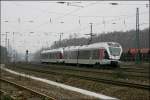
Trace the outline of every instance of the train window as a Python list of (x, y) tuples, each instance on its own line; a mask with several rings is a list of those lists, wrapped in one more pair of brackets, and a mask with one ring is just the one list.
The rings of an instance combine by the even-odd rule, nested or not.
[(92, 59), (99, 59), (99, 50), (98, 49), (94, 49), (93, 51), (92, 49)]
[(77, 51), (71, 51), (70, 54), (70, 59), (77, 59)]
[(44, 59), (44, 54), (41, 54), (41, 58)]
[(105, 49), (104, 54), (104, 59), (109, 59), (109, 56), (107, 51)]
[(52, 57), (52, 53), (49, 54), (49, 59), (54, 59)]
[(54, 54), (54, 58), (57, 59), (58, 57), (58, 55), (56, 51)]
[(68, 59), (69, 55), (68, 56), (68, 51), (65, 51), (64, 54), (64, 59)]
[(90, 57), (90, 52), (92, 51), (88, 50), (83, 50), (79, 51), (79, 59), (89, 59)]
[(57, 53), (52, 53), (54, 52), (47, 54), (49, 56), (46, 58), (53, 59), (57, 59)]
[(49, 52), (48, 54), (48, 58), (51, 59), (50, 54)]
[(47, 54), (49, 55), (49, 59), (52, 59), (51, 54), (52, 53)]
[(50, 59), (53, 59), (52, 53), (50, 53), (49, 56)]
[(46, 55), (42, 54), (42, 57), (45, 58), (45, 56)]
[(63, 56), (65, 60), (66, 59), (77, 59), (77, 55), (78, 51), (65, 51)]
[(120, 48), (110, 47), (109, 48), (110, 54), (114, 56), (119, 56), (121, 51), (121, 49)]
[(50, 53), (50, 57), (48, 58), (53, 59), (52, 53)]
[(47, 54), (42, 54), (42, 58), (45, 59), (47, 58)]

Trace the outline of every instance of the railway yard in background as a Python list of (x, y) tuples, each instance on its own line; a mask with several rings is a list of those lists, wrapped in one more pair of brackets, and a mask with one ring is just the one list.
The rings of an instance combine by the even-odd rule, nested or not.
[[(142, 66), (139, 66), (133, 63), (129, 64), (130, 63), (125, 63), (120, 66), (120, 68), (113, 68), (109, 69), (105, 68), (99, 68), (95, 67), (95, 68), (87, 66), (78, 66), (54, 64), (50, 64), (30, 63), (9, 63), (11, 64), (6, 64), (4, 68), (6, 68), (17, 72), (26, 74), (26, 77), (21, 76), (10, 73), (5, 70), (1, 69), (1, 80), (3, 88), (1, 88), (1, 93), (9, 96), (16, 99), (23, 98), (27, 99), (28, 98), (37, 98), (40, 100), (42, 100), (43, 98), (47, 98), (43, 100), (57, 100), (61, 99), (61, 100), (65, 99), (66, 100), (74, 99), (83, 100), (81, 99), (90, 100), (98, 100), (98, 98), (73, 91), (68, 90), (60, 87), (51, 85), (46, 83), (31, 79), (30, 80), (30, 75), (60, 83), (71, 86), (102, 94), (111, 97), (118, 99), (125, 100), (149, 100), (149, 96), (150, 88), (149, 80), (150, 76), (149, 71), (149, 64), (147, 63), (142, 64)], [(14, 84), (17, 85), (18, 90), (17, 91), (15, 87), (14, 89)], [(3, 66), (0, 67), (3, 68)]]

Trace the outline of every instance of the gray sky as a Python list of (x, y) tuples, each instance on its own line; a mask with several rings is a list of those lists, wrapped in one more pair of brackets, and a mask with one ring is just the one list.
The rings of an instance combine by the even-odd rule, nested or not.
[[(63, 32), (64, 34), (62, 39), (69, 38), (69, 35), (74, 35), (74, 33), (77, 33), (78, 37), (89, 37), (83, 34), (85, 34), (90, 33), (90, 24), (88, 23), (93, 23), (93, 32), (97, 34), (104, 33), (102, 32), (119, 31), (125, 31), (133, 29), (135, 29), (135, 22), (136, 8), (138, 7), (139, 8), (140, 16), (140, 29), (143, 29), (148, 27), (149, 23), (149, 9), (150, 8), (145, 5), (150, 3), (147, 1), (123, 1), (117, 2), (118, 1), (113, 1), (111, 2), (115, 2), (119, 3), (119, 5), (110, 5), (111, 1), (81, 1), (82, 2), (76, 1), (70, 1), (67, 6), (67, 3), (63, 4), (57, 3), (57, 1), (31, 1), (1, 1), (1, 34), (4, 34), (9, 31), (8, 36), (10, 43), (10, 45), (18, 51), (24, 53), (27, 48), (30, 52), (34, 52), (43, 46), (43, 47), (48, 46), (50, 46), (54, 41), (59, 40), (59, 35), (57, 34)], [(5, 45), (5, 35), (2, 35), (1, 38), (3, 42), (0, 44)], [(14, 32), (14, 44), (13, 41), (13, 37), (12, 33)], [(112, 23), (116, 23), (117, 24), (112, 24)]]

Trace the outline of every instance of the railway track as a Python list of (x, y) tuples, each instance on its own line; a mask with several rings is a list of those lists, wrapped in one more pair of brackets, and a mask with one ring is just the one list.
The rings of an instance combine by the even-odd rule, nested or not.
[[(54, 98), (44, 94), (31, 89), (18, 84), (14, 82), (12, 82), (8, 80), (1, 78), (0, 77), (0, 81), (3, 81), (1, 82), (7, 83), (16, 87), (17, 88), (22, 89), (20, 90), (24, 90), (36, 95), (36, 96), (41, 98), (43, 100), (57, 100)], [(1, 90), (2, 95), (3, 94), (7, 94), (7, 93)], [(13, 99), (11, 100), (16, 100), (15, 97), (9, 96)]]
[(6, 100), (6, 98), (9, 100), (14, 100), (16, 99), (12, 96), (9, 96), (8, 93), (7, 93), (4, 91), (0, 89), (0, 93), (1, 97), (2, 100)]
[(120, 68), (126, 71), (127, 71), (131, 72), (130, 71), (134, 72), (145, 73), (149, 73), (150, 70), (149, 63), (145, 63), (147, 64), (142, 64), (136, 65), (138, 64), (126, 65), (122, 65)]
[[(100, 70), (102, 69), (94, 68), (94, 71), (93, 68), (87, 67), (89, 68), (85, 67), (87, 68), (83, 67), (69, 66), (67, 66), (67, 67), (63, 65), (61, 65), (61, 66), (57, 64), (57, 65), (55, 64), (49, 65), (37, 63), (31, 63), (27, 65), (29, 65), (40, 66), (41, 68), (41, 66), (50, 68), (51, 69), (56, 70), (54, 69), (58, 70), (56, 69), (62, 70), (64, 70), (68, 71), (66, 70), (71, 71), (79, 71), (91, 73), (104, 74), (110, 74), (108, 75), (116, 74), (115, 70), (116, 71), (119, 70), (121, 71), (122, 69), (123, 74), (128, 77), (135, 77), (140, 78), (138, 77), (145, 78), (150, 78), (149, 70), (146, 71), (140, 70), (142, 68), (138, 69), (140, 68), (135, 69), (137, 68), (123, 67), (116, 69), (114, 69), (114, 72), (110, 72), (102, 71)], [(145, 74), (146, 75), (141, 75), (141, 74)]]
[(149, 73), (149, 71), (150, 69), (146, 68), (148, 69), (140, 68), (134, 68), (124, 67), (119, 68), (127, 72), (129, 72), (142, 73)]
[[(81, 69), (72, 68), (71, 66), (71, 68), (67, 67), (69, 68), (59, 67), (54, 66), (52, 67), (48, 65), (42, 64), (34, 64), (32, 65), (40, 66), (44, 66), (50, 69), (57, 70), (61, 70), (72, 71), (76, 71), (77, 73), (77, 71), (89, 73), (103, 74), (109, 74), (110, 75), (117, 74), (117, 72), (109, 72), (97, 70), (92, 71), (94, 70), (84, 69), (79, 68)], [(126, 73), (122, 73), (127, 77), (135, 77), (140, 78), (138, 77), (145, 78), (150, 78), (150, 77), (149, 73), (148, 75), (140, 75), (142, 74), (138, 75), (136, 75), (140, 73), (130, 74), (125, 72)], [(134, 73), (132, 72), (134, 71), (130, 70), (127, 72), (131, 72)], [(121, 70), (124, 72), (124, 70), (125, 69), (118, 69)], [(143, 72), (143, 74), (147, 74), (145, 73)]]
[(128, 62), (124, 63), (126, 62), (122, 63), (123, 67), (128, 68), (132, 68), (143, 69), (148, 68), (146, 69), (150, 68), (149, 66), (149, 62), (145, 63), (144, 62), (140, 64), (135, 64), (135, 62), (131, 62), (133, 63), (131, 65), (130, 62)]
[[(117, 68), (123, 70), (124, 72), (133, 72), (133, 73), (146, 73), (146, 74), (148, 73), (149, 74), (149, 70), (147, 70), (145, 71), (145, 69), (144, 68), (133, 68), (132, 67), (130, 68), (130, 67), (120, 67), (120, 68)], [(77, 69), (72, 69), (73, 67), (75, 67), (75, 66), (68, 66), (68, 68), (61, 68), (66, 70), (77, 70)], [(37, 63), (30, 63), (34, 65), (47, 66), (50, 67), (49, 65), (46, 65), (46, 64), (39, 64), (39, 63), (37, 64)], [(87, 69), (89, 69), (88, 72), (92, 72), (90, 67), (87, 68), (86, 66)], [(94, 69), (97, 69), (100, 70), (100, 69), (97, 68), (94, 68)], [(87, 70), (85, 71), (85, 69), (81, 71), (85, 71), (86, 72)], [(96, 73), (100, 71), (93, 71), (96, 72)], [(56, 65), (53, 65), (54, 68)], [(69, 67), (71, 67), (71, 69), (69, 69)], [(83, 69), (80, 67), (81, 69)], [(80, 69), (78, 71), (80, 71)], [(57, 65), (58, 66), (58, 65)], [(62, 65), (63, 66), (63, 65)], [(79, 68), (79, 67), (78, 67)], [(92, 68), (93, 69), (93, 68)], [(104, 72), (105, 73), (105, 72)], [(139, 77), (140, 77), (140, 76)]]
[(68, 73), (62, 73), (57, 71), (56, 73), (56, 71), (48, 70), (33, 68), (21, 67), (21, 66), (18, 68), (29, 71), (34, 71), (40, 73), (50, 74), (55, 75), (59, 75), (69, 77), (73, 77), (86, 80), (98, 82), (109, 84), (121, 86), (125, 86), (133, 88), (142, 89), (146, 90), (150, 90), (150, 86), (149, 85), (145, 85), (133, 83), (121, 81), (107, 79), (101, 78), (90, 77), (79, 75), (72, 74)]

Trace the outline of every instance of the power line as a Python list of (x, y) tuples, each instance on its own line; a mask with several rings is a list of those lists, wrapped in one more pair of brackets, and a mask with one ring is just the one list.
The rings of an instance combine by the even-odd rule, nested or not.
[[(110, 21), (112, 25), (112, 21), (117, 21), (117, 20), (125, 20), (125, 17), (127, 20), (128, 18), (135, 17), (135, 15), (121, 15), (123, 18), (119, 18), (119, 15), (117, 19), (110, 19), (110, 20), (108, 20), (107, 21), (105, 20), (105, 25), (108, 24)], [(104, 25), (103, 23), (95, 23), (94, 25), (96, 26), (96, 25), (99, 26), (99, 25)], [(88, 26), (85, 27), (81, 29), (80, 30), (79, 32), (82, 30), (84, 30), (84, 29), (88, 29)], [(148, 12), (141, 12), (140, 14), (144, 14)], [(99, 16), (105, 18), (105, 16)], [(78, 28), (72, 30), (75, 30), (78, 29)], [(68, 30), (67, 32), (69, 32)], [(80, 24), (81, 24), (81, 21)], [(105, 26), (106, 27), (106, 26)]]
[[(92, 16), (95, 17), (107, 17), (105, 16)], [(43, 24), (39, 25), (42, 26), (42, 25)], [(71, 15), (70, 13), (69, 15)], [(66, 16), (68, 16), (67, 14)], [(124, 16), (126, 16), (125, 14)], [(127, 17), (129, 17), (128, 15)], [(47, 21), (46, 23), (48, 23)], [(92, 3), (91, 2), (91, 4), (92, 4)], [(93, 2), (93, 4), (94, 4), (94, 3)], [(73, 13), (74, 13), (74, 12), (73, 11)], [(60, 13), (60, 15), (61, 15), (61, 14)], [(135, 16), (135, 15), (134, 14), (134, 16)], [(64, 17), (65, 17), (65, 16), (64, 15)], [(52, 19), (51, 20), (52, 22)], [(81, 22), (80, 23), (81, 25)]]
[[(112, 16), (77, 16), (81, 19), (82, 18), (86, 18), (90, 17), (97, 18), (95, 17), (100, 18), (112, 18), (110, 17), (115, 18), (125, 17), (128, 18), (136, 16), (134, 14), (132, 15), (126, 15)], [(19, 23), (24, 22), (29, 22), (31, 23), (36, 22), (32, 20), (32, 19), (28, 21), (23, 21), (20, 17), (16, 19), (19, 21), (15, 21)], [(143, 12), (139, 13), (140, 15), (144, 14), (148, 14), (150, 12), (145, 11), (147, 12)], [(9, 23), (13, 21), (10, 20), (5, 20), (1, 22), (6, 22)], [(49, 17), (49, 21), (45, 22), (47, 23), (52, 21), (52, 19), (53, 18)], [(14, 20), (13, 24), (15, 22)], [(55, 20), (54, 18), (53, 20)], [(41, 25), (43, 25), (42, 23)], [(35, 21), (35, 18), (34, 19)], [(44, 24), (45, 24), (45, 23), (44, 22)]]
[[(75, 12), (80, 10), (81, 8), (76, 9), (70, 12), (63, 15), (62, 17), (58, 17), (58, 18), (54, 19), (55, 21), (56, 19), (64, 18), (65, 16), (67, 16)], [(92, 5), (94, 5), (94, 4), (89, 4), (86, 6), (86, 8)], [(48, 24), (47, 22), (40, 25), (41, 26), (41, 25), (45, 25)], [(38, 25), (37, 27), (39, 27)], [(84, 7), (85, 8), (85, 7)], [(83, 9), (83, 8), (82, 8)]]

